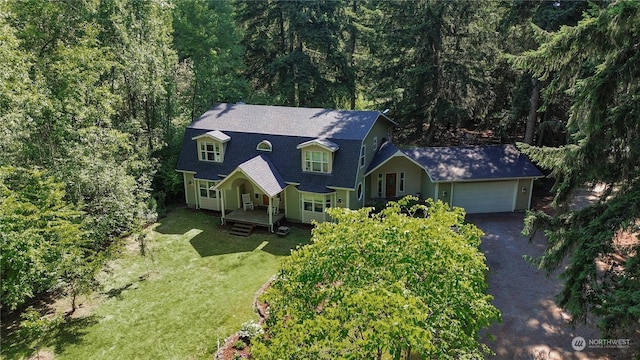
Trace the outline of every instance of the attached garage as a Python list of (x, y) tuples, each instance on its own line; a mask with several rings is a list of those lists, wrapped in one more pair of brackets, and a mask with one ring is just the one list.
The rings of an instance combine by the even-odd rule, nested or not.
[(425, 168), (428, 178), (427, 182), (422, 188), (433, 194), (428, 193), (423, 196), (446, 202), (450, 205), (464, 208), (467, 213), (481, 213), (508, 212), (526, 210), (530, 207), (533, 183), (535, 179), (543, 176), (527, 157), (519, 152), (514, 145), (490, 145), (488, 146), (451, 147), (440, 147), (401, 149), (402, 153)]
[(452, 205), (464, 208), (467, 213), (478, 213), (509, 212), (514, 211), (518, 180), (510, 180), (508, 181), (465, 182), (453, 183), (452, 200)]

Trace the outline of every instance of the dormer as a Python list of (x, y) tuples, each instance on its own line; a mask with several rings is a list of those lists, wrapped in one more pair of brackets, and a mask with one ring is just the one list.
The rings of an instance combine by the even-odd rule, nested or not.
[(214, 130), (192, 138), (192, 139), (197, 141), (198, 157), (199, 161), (218, 162), (224, 162), (224, 155), (226, 148), (226, 143), (230, 141), (231, 137), (224, 133), (218, 130)]
[(333, 154), (339, 149), (338, 145), (324, 138), (317, 138), (297, 145), (297, 149), (301, 150), (302, 170), (306, 172), (331, 173), (333, 165)]
[(268, 140), (264, 140), (257, 144), (256, 150), (268, 152), (271, 152), (272, 150), (272, 144)]

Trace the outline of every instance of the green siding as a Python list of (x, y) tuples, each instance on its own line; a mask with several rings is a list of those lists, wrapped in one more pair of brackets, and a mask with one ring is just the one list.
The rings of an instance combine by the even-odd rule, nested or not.
[[(389, 197), (386, 193), (386, 174), (391, 173), (396, 173), (396, 184), (395, 197), (402, 197), (408, 195), (414, 195), (421, 191), (421, 181), (424, 170), (413, 162), (404, 157), (399, 156), (390, 159), (383, 165), (378, 168), (368, 176), (367, 191), (367, 195), (371, 198), (379, 198), (378, 193), (378, 175), (382, 173), (382, 198)], [(404, 191), (400, 191), (400, 173), (404, 173)]]
[(433, 200), (435, 193), (435, 184), (431, 182), (431, 181), (429, 177), (426, 172), (423, 171), (421, 177), (421, 185), (420, 189), (421, 197), (424, 199), (428, 198), (432, 198)]
[(285, 188), (284, 193), (285, 191), (286, 212), (287, 220), (297, 221), (301, 221), (300, 208), (300, 198), (299, 193), (295, 187), (290, 185)]
[(517, 196), (516, 198), (515, 211), (529, 210), (529, 204), (530, 194), (532, 190), (533, 183), (533, 179), (519, 179), (516, 192)]
[[(433, 200), (440, 200), (450, 205), (451, 205), (452, 187), (452, 183), (448, 182), (444, 183), (438, 183), (437, 186), (437, 191), (436, 198)], [(444, 193), (446, 190), (446, 196)]]
[(194, 180), (193, 174), (187, 173), (183, 173), (183, 177), (185, 188), (185, 200), (188, 207), (197, 207), (196, 188), (196, 183)]

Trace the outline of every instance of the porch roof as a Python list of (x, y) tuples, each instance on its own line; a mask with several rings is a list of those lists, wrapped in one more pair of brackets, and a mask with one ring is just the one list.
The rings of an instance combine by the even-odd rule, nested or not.
[(217, 187), (221, 186), (227, 178), (232, 178), (232, 176), (235, 172), (240, 171), (264, 192), (268, 196), (272, 197), (282, 192), (287, 185), (275, 167), (266, 155), (259, 155), (240, 164), (234, 172), (218, 184)]

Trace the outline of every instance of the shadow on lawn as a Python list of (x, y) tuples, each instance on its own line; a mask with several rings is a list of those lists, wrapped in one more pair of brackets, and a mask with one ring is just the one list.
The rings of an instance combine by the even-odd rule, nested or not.
[(310, 234), (303, 229), (296, 229), (288, 236), (283, 238), (267, 232), (256, 231), (247, 237), (240, 237), (228, 234), (227, 230), (223, 227), (219, 227), (214, 231), (204, 231), (192, 238), (190, 242), (199, 255), (203, 257), (220, 255), (233, 253), (248, 252), (261, 250), (276, 256), (285, 256), (289, 255), (291, 251), (300, 245), (304, 245), (309, 243)]
[(170, 235), (180, 235), (185, 237), (202, 258), (204, 257), (261, 250), (276, 256), (284, 256), (289, 255), (291, 250), (300, 245), (308, 244), (310, 240), (310, 227), (303, 225), (293, 227), (293, 231), (287, 237), (281, 237), (269, 232), (264, 228), (255, 228), (252, 234), (247, 237), (238, 237), (228, 233), (230, 227), (220, 225), (219, 213), (212, 211), (183, 208), (170, 213), (165, 217), (159, 220), (159, 224), (154, 230), (159, 233)]
[[(56, 353), (61, 353), (65, 351), (66, 347), (70, 345), (79, 344), (86, 333), (88, 328), (98, 323), (99, 319), (94, 315), (78, 318), (68, 318), (56, 326), (47, 333), (42, 340), (42, 344), (41, 348), (48, 347), (53, 347)], [(34, 354), (34, 350), (33, 343), (36, 339), (29, 339), (21, 336), (16, 330), (8, 334), (3, 334), (2, 349), (1, 353), (4, 359), (24, 359)]]

